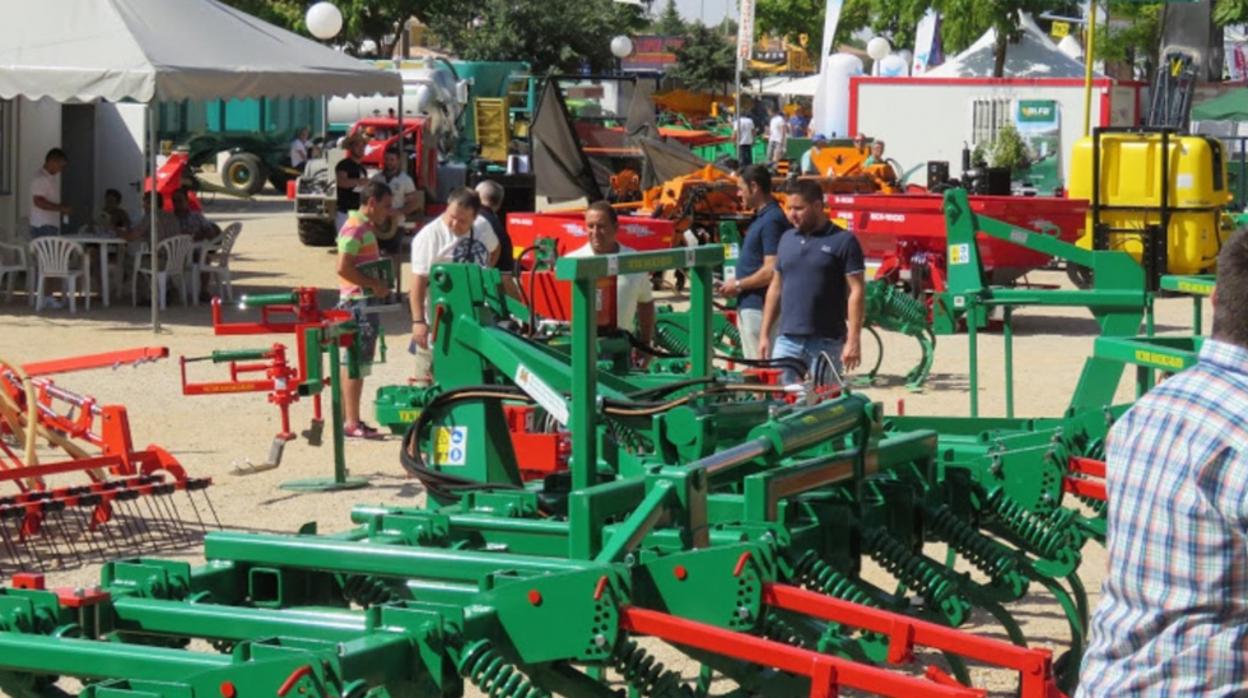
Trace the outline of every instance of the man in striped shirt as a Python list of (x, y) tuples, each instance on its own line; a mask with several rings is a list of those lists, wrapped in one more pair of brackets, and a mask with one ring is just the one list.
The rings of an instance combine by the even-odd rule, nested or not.
[(1226, 243), (1219, 254), (1212, 337), (1204, 343), (1196, 366), (1167, 380), (1139, 400), (1113, 428), (1107, 442), (1108, 542), (1109, 564), (1101, 600), (1091, 622), (1091, 641), (1084, 659), (1078, 696), (1227, 696), (1248, 694), (1248, 235), (1239, 233)]

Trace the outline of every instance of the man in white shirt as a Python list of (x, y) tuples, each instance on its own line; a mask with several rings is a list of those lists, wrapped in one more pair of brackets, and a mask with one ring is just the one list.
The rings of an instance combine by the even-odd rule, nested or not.
[[(653, 339), (655, 327), (655, 307), (649, 274), (627, 274), (617, 276), (616, 306), (618, 327), (636, 334), (641, 341), (648, 345)], [(589, 243), (565, 255), (571, 257), (580, 257), (635, 252), (636, 250), (619, 244), (616, 237), (618, 225), (618, 214), (610, 204), (604, 201), (598, 201), (589, 206), (585, 215), (585, 224), (589, 238)]]
[(768, 129), (768, 142), (767, 157), (769, 162), (774, 163), (784, 159), (786, 145), (788, 133), (788, 125), (782, 113), (778, 110), (772, 108)]
[(738, 145), (738, 167), (743, 168), (753, 163), (753, 154), (754, 134), (756, 126), (753, 120), (747, 115), (741, 114), (736, 122)]
[(59, 148), (53, 148), (45, 155), (45, 163), (36, 173), (31, 184), (32, 204), (29, 217), (31, 239), (59, 234), (62, 215), (68, 215), (73, 211), (70, 206), (61, 204), (61, 185), (60, 174), (67, 163), (67, 155)]
[(302, 171), (309, 158), (310, 150), (310, 129), (303, 127), (297, 133), (290, 146), (290, 159), (292, 168)]
[(431, 381), (432, 355), (429, 348), (430, 324), (435, 318), (431, 318), (428, 291), (429, 278), (432, 266), (439, 263), (469, 263), (488, 268), (495, 266), (500, 250), (499, 241), (487, 222), (477, 216), (481, 206), (477, 192), (463, 187), (453, 190), (448, 197), (446, 211), (419, 231), (413, 240), (411, 250), (411, 288), (409, 299), (412, 318), (412, 343), (410, 350), (416, 357), (413, 384), (427, 386)]
[(378, 234), (378, 242), (381, 249), (388, 254), (399, 254), (407, 220), (421, 208), (420, 197), (416, 195), (417, 189), (413, 179), (401, 168), (401, 160), (397, 149), (387, 149), (383, 159), (383, 170), (372, 177), (372, 181), (388, 184), (393, 197), (392, 219), (389, 230), (394, 232), (390, 235)]

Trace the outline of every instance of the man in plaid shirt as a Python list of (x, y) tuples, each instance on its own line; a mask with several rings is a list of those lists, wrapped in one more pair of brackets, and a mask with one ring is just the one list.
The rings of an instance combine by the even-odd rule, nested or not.
[(1239, 233), (1223, 246), (1219, 256), (1212, 337), (1204, 343), (1196, 366), (1169, 379), (1140, 399), (1112, 430), (1107, 443), (1108, 540), (1109, 564), (1101, 601), (1091, 621), (1091, 641), (1083, 662), (1078, 696), (1227, 696), (1248, 694), (1248, 235)]

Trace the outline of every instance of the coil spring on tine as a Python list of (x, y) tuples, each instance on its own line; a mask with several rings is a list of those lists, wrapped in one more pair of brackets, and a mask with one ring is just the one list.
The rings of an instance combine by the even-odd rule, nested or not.
[(927, 318), (928, 314), (927, 308), (915, 298), (901, 292), (889, 285), (883, 285), (883, 289), (881, 301), (881, 308), (885, 314), (891, 315), (903, 322), (925, 326), (928, 322)]
[(345, 600), (365, 608), (390, 602), (396, 600), (397, 596), (393, 590), (383, 581), (374, 577), (359, 575), (354, 575), (346, 578), (343, 582), (342, 596)]
[(689, 343), (683, 333), (667, 323), (662, 323), (656, 328), (655, 335), (661, 348), (670, 353), (677, 354), (686, 355), (690, 353)]
[(679, 673), (667, 669), (643, 648), (630, 639), (622, 639), (609, 659), (610, 666), (616, 670), (628, 684), (643, 696), (653, 696), (657, 698), (678, 698), (695, 695), (693, 690), (683, 682)]
[(1067, 529), (1029, 511), (1005, 493), (1003, 489), (997, 489), (989, 495), (988, 504), (1002, 525), (1014, 536), (1021, 540), (1039, 556), (1045, 558), (1055, 558), (1066, 545), (1069, 539), (1069, 533)]
[(764, 615), (762, 625), (762, 634), (765, 638), (804, 649), (808, 646), (806, 641), (794, 627), (774, 612), (770, 612)]
[(794, 566), (794, 578), (798, 585), (809, 590), (816, 591), (835, 598), (865, 606), (878, 607), (874, 599), (851, 578), (822, 559), (812, 550), (807, 550)]
[(956, 550), (973, 566), (995, 581), (1000, 581), (1016, 571), (1017, 559), (1008, 548), (982, 534), (976, 528), (962, 520), (945, 504), (928, 511), (927, 521), (932, 530)]
[(548, 698), (548, 693), (532, 685), (528, 677), (499, 653), (490, 641), (482, 639), (470, 644), (460, 659), (458, 669), (460, 674), (491, 698)]
[(893, 538), (883, 528), (877, 528), (868, 532), (864, 538), (864, 542), (870, 551), (870, 557), (897, 579), (921, 595), (930, 604), (939, 605), (955, 594), (955, 589), (943, 573), (943, 569), (908, 550), (905, 545)]

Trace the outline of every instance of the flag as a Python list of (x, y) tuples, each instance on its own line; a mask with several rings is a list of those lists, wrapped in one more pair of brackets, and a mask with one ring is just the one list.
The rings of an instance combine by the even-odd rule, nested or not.
[(916, 35), (912, 66), (911, 75), (919, 75), (942, 62), (940, 42), (940, 15), (933, 9), (928, 9), (916, 28)]

